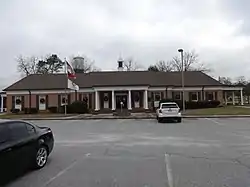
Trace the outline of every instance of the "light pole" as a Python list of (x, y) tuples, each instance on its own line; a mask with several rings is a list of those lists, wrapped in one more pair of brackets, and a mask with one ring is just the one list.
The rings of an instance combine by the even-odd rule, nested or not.
[(182, 100), (183, 112), (185, 112), (185, 99), (184, 84), (184, 69), (183, 54), (183, 49), (178, 49), (178, 53), (179, 51), (181, 55), (181, 75), (182, 89)]

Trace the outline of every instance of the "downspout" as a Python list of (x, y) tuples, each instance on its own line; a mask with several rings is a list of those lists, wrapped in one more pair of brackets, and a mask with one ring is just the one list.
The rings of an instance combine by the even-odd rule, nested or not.
[(31, 113), (31, 92), (32, 91), (28, 90), (29, 94), (29, 112), (27, 113)]
[(206, 100), (205, 99), (204, 86), (202, 88), (202, 101)]
[(77, 90), (75, 90), (75, 101), (79, 101), (77, 99)]

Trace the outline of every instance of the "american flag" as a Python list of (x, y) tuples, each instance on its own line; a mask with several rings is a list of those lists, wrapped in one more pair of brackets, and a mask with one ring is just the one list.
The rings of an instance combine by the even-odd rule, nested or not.
[(66, 65), (65, 63), (66, 67), (67, 73), (66, 71), (68, 78), (71, 78), (76, 79), (76, 75), (74, 70), (70, 63), (66, 61)]

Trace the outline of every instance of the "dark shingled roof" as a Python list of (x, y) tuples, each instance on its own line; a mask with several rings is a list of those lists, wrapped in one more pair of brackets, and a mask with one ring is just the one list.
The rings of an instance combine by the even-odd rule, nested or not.
[[(155, 86), (181, 86), (181, 72), (158, 72), (142, 71), (138, 71), (122, 72), (114, 71), (106, 72), (105, 71), (101, 72), (81, 73), (76, 75), (77, 77), (75, 83), (79, 85), (80, 88), (87, 88), (105, 86), (136, 86), (140, 85)], [(66, 74), (34, 74), (26, 77), (13, 84), (5, 89), (3, 91), (26, 90), (36, 90), (59, 89), (64, 89), (66, 86)], [(185, 80), (185, 86), (222, 86), (222, 84), (208, 75), (198, 71), (190, 71), (184, 72)]]

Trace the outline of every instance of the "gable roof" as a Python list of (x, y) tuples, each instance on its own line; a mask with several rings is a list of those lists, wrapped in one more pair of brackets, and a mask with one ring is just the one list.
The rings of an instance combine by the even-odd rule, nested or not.
[[(76, 75), (77, 79), (73, 81), (81, 88), (101, 87), (110, 86), (137, 86), (141, 85), (150, 86), (181, 86), (181, 72), (162, 72), (140, 71), (131, 71), (127, 72), (123, 71), (122, 72), (114, 71), (107, 72), (103, 71), (104, 72), (79, 73)], [(30, 90), (65, 89), (67, 81), (67, 77), (63, 74), (34, 74), (26, 77), (13, 84), (5, 89), (4, 91)], [(189, 71), (184, 73), (185, 81), (185, 86), (222, 86), (222, 84), (208, 75), (198, 71)]]

